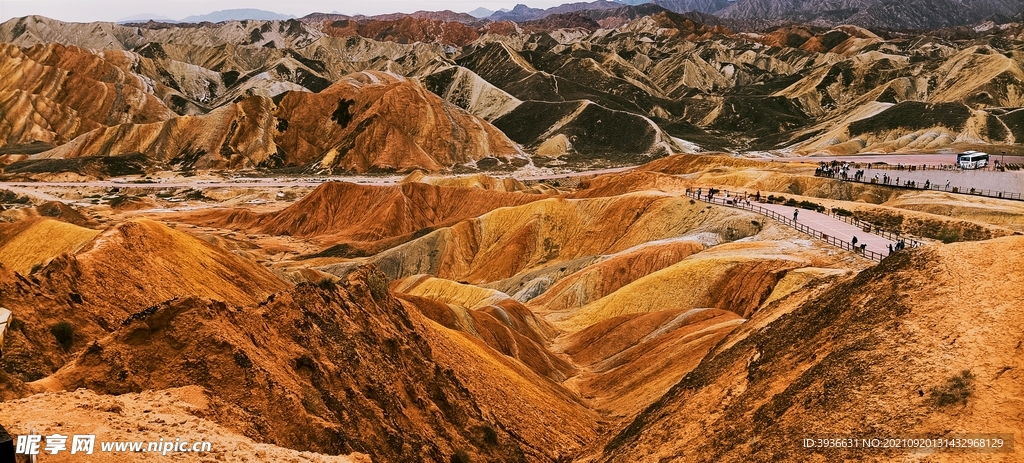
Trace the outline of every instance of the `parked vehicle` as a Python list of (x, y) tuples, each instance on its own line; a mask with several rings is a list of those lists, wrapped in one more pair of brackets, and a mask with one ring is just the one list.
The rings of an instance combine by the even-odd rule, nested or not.
[(983, 152), (973, 151), (968, 151), (958, 154), (957, 159), (957, 165), (962, 169), (978, 169), (986, 167), (989, 162), (989, 154)]

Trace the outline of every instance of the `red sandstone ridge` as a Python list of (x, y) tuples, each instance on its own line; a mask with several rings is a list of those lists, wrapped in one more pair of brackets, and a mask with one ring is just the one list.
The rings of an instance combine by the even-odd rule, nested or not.
[(572, 13), (567, 13), (551, 15), (537, 20), (523, 22), (521, 25), (526, 32), (541, 32), (562, 29), (578, 29), (590, 32), (594, 31), (600, 28), (600, 24), (593, 20), (579, 13), (574, 12)]
[[(413, 307), (406, 307), (387, 293), (379, 273), (356, 272), (336, 287), (321, 288), (311, 285), (279, 292), (257, 304), (237, 308), (215, 300), (192, 297), (169, 301), (136, 313), (53, 376), (33, 384), (37, 387), (77, 389), (81, 387), (114, 395), (192, 385), (203, 387), (215, 402), (237, 404), (229, 413), (211, 417), (259, 440), (299, 450), (333, 454), (372, 450), (374, 462), (450, 461), (457, 450), (470, 451), (476, 461), (555, 461), (544, 447), (552, 443), (579, 448), (576, 435), (587, 436), (594, 423), (585, 409), (552, 393), (548, 397), (559, 405), (535, 411), (523, 406), (507, 411), (479, 400), (475, 384), (462, 378), (465, 367), (450, 359), (460, 355), (469, 365), (488, 359), (426, 319)], [(496, 393), (510, 396), (510, 402), (530, 392), (535, 401), (539, 393), (492, 380), (488, 386)], [(559, 425), (559, 429), (529, 433), (517, 428), (534, 414)], [(490, 439), (484, 438), (484, 427), (490, 429)], [(478, 375), (499, 376), (490, 371)]]
[[(366, 72), (350, 75), (319, 93), (286, 92), (276, 106), (271, 98), (254, 96), (221, 107), (201, 116), (180, 116), (152, 123), (100, 126), (38, 156), (53, 159), (138, 153), (183, 169), (274, 167), (311, 165), (316, 168), (337, 169), (360, 173), (370, 171), (446, 171), (457, 165), (474, 165), (479, 159), (492, 158), (507, 161), (526, 156), (519, 147), (488, 122), (446, 102), (423, 88), (417, 81), (381, 72)], [(37, 108), (27, 114), (51, 114), (52, 126), (62, 127), (59, 133), (40, 136), (45, 141), (61, 141), (97, 124), (73, 118), (74, 113), (47, 110), (46, 100), (15, 95), (7, 99), (0, 93), (0, 107)], [(0, 125), (0, 135), (23, 142), (42, 132), (42, 128), (25, 126), (28, 132), (5, 133)]]
[(720, 25), (714, 26), (696, 22), (687, 17), (669, 12), (664, 12), (649, 16), (659, 27), (678, 30), (682, 34), (686, 34), (686, 39), (690, 40), (707, 39), (715, 35), (729, 35), (733, 33), (725, 27)]
[(807, 26), (789, 26), (779, 28), (758, 38), (759, 41), (769, 46), (782, 47), (798, 48), (805, 44), (807, 41), (815, 36), (814, 32)]
[(417, 169), (433, 171), (446, 170), (458, 164), (470, 164), (485, 157), (512, 158), (525, 156), (519, 147), (489, 123), (450, 104), (426, 90), (415, 81), (387, 73), (368, 71), (349, 75), (320, 93), (290, 92), (280, 101), (276, 114), (279, 121), (275, 138), (293, 164), (303, 164), (317, 160), (320, 166), (359, 172), (378, 170), (395, 171), (411, 171)]
[(168, 119), (175, 115), (146, 86), (146, 82), (128, 70), (130, 64), (122, 52), (109, 52), (98, 54), (73, 46), (52, 43), (23, 49), (10, 44), (0, 44), (0, 88), (7, 90), (20, 90), (47, 98), (54, 102), (77, 111), (77, 116), (100, 124), (109, 125), (124, 123), (145, 123)]
[(324, 184), (300, 201), (280, 211), (264, 214), (254, 214), (244, 210), (230, 212), (216, 211), (202, 214), (186, 220), (206, 225), (240, 227), (269, 234), (308, 237), (327, 237), (339, 241), (373, 241), (413, 233), (426, 228), (449, 224), (481, 215), (496, 208), (519, 205), (546, 198), (542, 195), (490, 191), (474, 188), (444, 187), (418, 183), (406, 183), (394, 186), (375, 186), (341, 182), (331, 182)]
[(464, 46), (479, 38), (480, 34), (476, 29), (459, 22), (424, 17), (420, 18), (416, 17), (405, 16), (397, 19), (375, 20), (367, 20), (361, 21), (345, 19), (334, 21), (324, 21), (322, 30), (329, 35), (338, 37), (359, 36), (379, 41), (389, 41), (401, 43), (408, 43), (419, 42), (428, 43), (435, 42), (447, 45)]
[(262, 97), (250, 97), (235, 103), (228, 104), (202, 116), (182, 116), (163, 121), (146, 124), (124, 124), (102, 127), (83, 134), (64, 144), (38, 155), (42, 159), (63, 159), (95, 156), (141, 153), (151, 159), (163, 161), (180, 169), (242, 168), (288, 162), (288, 158), (278, 157), (278, 150), (270, 132), (274, 125), (272, 100)]
[(22, 48), (9, 44), (0, 44), (0, 145), (17, 145), (39, 142), (50, 144), (62, 144), (81, 134), (102, 126), (123, 123), (146, 123), (169, 119), (175, 115), (160, 100), (146, 90), (141, 79), (116, 64), (121, 58), (116, 51), (101, 56), (77, 47), (52, 44)]
[(368, 19), (377, 20), (398, 20), (407, 17), (418, 19), (426, 19), (450, 22), (469, 23), (478, 23), (480, 20), (466, 13), (460, 13), (449, 10), (435, 11), (430, 11), (420, 10), (410, 14), (400, 13), (396, 13), (373, 16)]

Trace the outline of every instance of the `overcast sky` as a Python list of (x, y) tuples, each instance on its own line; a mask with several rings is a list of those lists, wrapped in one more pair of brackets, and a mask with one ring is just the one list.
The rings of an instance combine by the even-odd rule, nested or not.
[(219, 10), (242, 8), (253, 8), (298, 16), (302, 16), (312, 12), (328, 12), (337, 11), (344, 14), (362, 14), (369, 15), (399, 12), (413, 12), (419, 10), (452, 10), (458, 12), (467, 12), (478, 7), (483, 7), (494, 10), (501, 8), (511, 8), (517, 3), (524, 3), (535, 8), (545, 8), (576, 0), (441, 0), (427, 1), (405, 0), (378, 1), (328, 0), (183, 0), (159, 1), (87, 0), (0, 0), (0, 21), (35, 14), (65, 21), (80, 22), (113, 21), (143, 13), (159, 15), (177, 20), (192, 15), (204, 14)]

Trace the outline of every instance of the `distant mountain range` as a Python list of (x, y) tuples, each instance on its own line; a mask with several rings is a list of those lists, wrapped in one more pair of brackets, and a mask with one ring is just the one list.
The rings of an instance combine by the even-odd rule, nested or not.
[[(512, 9), (491, 10), (481, 7), (466, 13), (420, 11), (409, 15), (400, 13), (373, 16), (313, 13), (305, 18), (328, 16), (337, 18), (390, 20), (406, 16), (467, 23), (481, 20), (522, 22), (540, 20), (553, 15), (561, 15), (585, 11), (657, 6), (676, 13), (696, 12), (714, 15), (735, 30), (764, 30), (788, 24), (807, 24), (822, 27), (850, 24), (873, 29), (904, 30), (920, 30), (946, 27), (974, 25), (985, 21), (1006, 22), (1023, 19), (1021, 0), (594, 0), (596, 1), (567, 3), (546, 9), (535, 8), (519, 3)], [(120, 19), (119, 23), (155, 21), (166, 23), (182, 23), (219, 22), (235, 20), (283, 20), (295, 17), (258, 9), (229, 9), (175, 20), (156, 14), (140, 14)]]
[(498, 12), (507, 12), (510, 10), (503, 8), (496, 11), (481, 7), (480, 7), (468, 12), (468, 14), (474, 17), (479, 19), (488, 17)]
[(612, 1), (600, 0), (590, 2), (568, 3), (545, 9), (532, 8), (524, 4), (517, 4), (511, 11), (496, 13), (488, 18), (496, 21), (509, 20), (518, 22), (522, 21), (537, 20), (550, 15), (570, 13), (587, 10), (621, 8), (623, 4)]
[(160, 15), (148, 13), (143, 13), (122, 18), (115, 21), (118, 23), (125, 23), (144, 22), (152, 20), (158, 22), (176, 23), (177, 21), (168, 17)]
[(723, 9), (712, 13), (727, 19), (738, 19), (763, 22), (767, 26), (784, 22), (814, 24), (829, 26), (846, 23), (876, 29), (927, 29), (943, 27), (969, 25), (990, 19), (1001, 20), (1007, 19), (1020, 12), (1021, 0), (739, 0)]
[(210, 22), (214, 23), (226, 21), (239, 20), (283, 20), (295, 18), (291, 15), (286, 15), (264, 10), (254, 9), (229, 9), (225, 10), (216, 11), (206, 14), (189, 16), (179, 20), (175, 20), (161, 15), (146, 13), (139, 14), (119, 19), (117, 23), (128, 23), (152, 21), (168, 23), (193, 23)]
[(217, 11), (208, 14), (188, 16), (180, 21), (183, 22), (218, 22), (234, 20), (282, 20), (294, 18), (294, 16), (281, 14), (263, 10), (255, 9), (230, 9)]
[(518, 4), (511, 11), (495, 13), (487, 18), (495, 21), (510, 20), (515, 22), (538, 20), (548, 16), (590, 10), (611, 9), (637, 5), (652, 4), (676, 13), (699, 12), (714, 15), (725, 20), (736, 29), (766, 29), (787, 24), (810, 24), (823, 27), (850, 24), (875, 29), (905, 30), (909, 29), (920, 30), (944, 27), (973, 25), (988, 20), (1006, 22), (1021, 17), (1021, 0), (653, 0), (597, 0), (590, 2), (568, 3), (545, 9), (532, 8), (524, 4)]

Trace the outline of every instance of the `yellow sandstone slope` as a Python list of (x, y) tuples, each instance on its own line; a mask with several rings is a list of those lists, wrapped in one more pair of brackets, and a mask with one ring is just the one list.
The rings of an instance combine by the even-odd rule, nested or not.
[[(114, 463), (155, 462), (188, 459), (195, 461), (210, 459), (225, 461), (286, 461), (296, 463), (369, 463), (371, 458), (362, 454), (340, 455), (335, 456), (299, 451), (255, 440), (229, 425), (222, 425), (210, 419), (211, 415), (232, 413), (231, 408), (218, 401), (200, 386), (185, 387), (128, 394), (117, 396), (103, 395), (84, 389), (68, 392), (38, 394), (24, 400), (0, 402), (0, 415), (22, 417), (17, 423), (5, 423), (7, 431), (15, 435), (26, 435), (33, 431), (41, 435), (93, 434), (96, 439), (92, 458)], [(177, 439), (190, 444), (210, 442), (210, 450), (187, 455), (180, 452), (157, 453), (137, 452), (101, 452), (101, 442), (146, 442), (160, 442), (161, 439), (172, 444)], [(70, 454), (71, 440), (68, 440), (68, 449), (55, 455), (45, 454), (46, 461), (59, 463), (81, 461), (88, 456)]]
[(448, 328), (460, 331), (481, 340), (500, 354), (519, 360), (535, 372), (558, 382), (575, 373), (575, 369), (570, 363), (546, 350), (557, 332), (551, 325), (518, 302), (501, 292), (423, 275), (418, 275), (399, 280), (392, 285), (392, 289), (398, 297), (413, 305), (427, 317)]
[[(1016, 448), (1023, 444), (1019, 423), (1024, 409), (1020, 326), (1024, 323), (1024, 275), (1017, 271), (1024, 262), (1024, 238), (1008, 237), (988, 241), (937, 246), (901, 252), (857, 276), (793, 304), (782, 303), (755, 314), (749, 323), (736, 330), (651, 408), (645, 411), (606, 446), (598, 461), (654, 462), (682, 456), (693, 462), (735, 462), (779, 460), (799, 454), (810, 461), (855, 460), (880, 462), (906, 458), (907, 449), (803, 449), (801, 439), (826, 436), (859, 438), (950, 437), (981, 433), (1002, 433)], [(965, 454), (957, 451), (929, 452), (927, 461), (944, 462), (965, 461)], [(978, 461), (1017, 462), (1015, 452), (980, 455)]]
[(609, 294), (636, 279), (676, 263), (685, 258), (704, 249), (705, 245), (693, 239), (672, 239), (645, 243), (611, 256), (604, 260), (589, 266), (560, 280), (544, 293), (528, 302), (527, 306), (542, 313), (547, 312), (558, 312), (580, 307)]
[[(6, 261), (0, 272), (0, 287), (5, 296), (3, 303), (22, 322), (20, 330), (11, 330), (5, 338), (4, 361), (26, 371), (32, 379), (52, 372), (56, 367), (73, 358), (76, 352), (109, 333), (133, 314), (167, 300), (192, 296), (211, 297), (235, 306), (254, 303), (290, 286), (276, 277), (263, 266), (200, 239), (153, 221), (144, 219), (125, 222), (100, 232), (48, 220), (40, 221), (30, 219), (28, 227), (2, 246), (15, 251), (3, 253), (4, 258), (15, 257), (21, 268), (41, 263), (30, 279), (7, 273)], [(52, 332), (52, 326), (65, 322), (72, 328), (62, 342)], [(49, 235), (32, 233), (40, 227)], [(33, 245), (19, 245), (26, 240)]]
[(620, 315), (668, 310), (686, 310), (705, 307), (712, 307), (731, 311), (744, 318), (748, 318), (770, 294), (774, 287), (787, 271), (811, 265), (810, 258), (800, 258), (800, 245), (773, 241), (724, 244), (682, 260), (678, 263), (635, 280), (606, 296), (577, 309), (550, 315), (549, 319), (562, 330), (577, 330)]
[(599, 322), (562, 339), (556, 348), (568, 354), (581, 370), (581, 374), (570, 380), (568, 386), (587, 399), (592, 407), (611, 417), (629, 419), (658, 399), (699, 363), (711, 348), (745, 320), (731, 312), (717, 309), (694, 309), (690, 310), (670, 310), (648, 313), (623, 315)]
[(646, 242), (682, 236), (707, 234), (708, 239), (721, 241), (749, 236), (758, 231), (751, 223), (755, 216), (721, 208), (711, 208), (682, 197), (653, 192), (645, 192), (612, 197), (585, 199), (551, 198), (520, 206), (497, 209), (478, 218), (463, 221), (377, 255), (370, 260), (393, 278), (425, 273), (452, 280), (476, 284), (492, 282), (533, 270), (583, 257), (618, 253)]
[(76, 253), (101, 232), (52, 219), (27, 219), (11, 224), (0, 225), (0, 264), (23, 275), (28, 275), (35, 266), (44, 264), (53, 258), (66, 253)]

